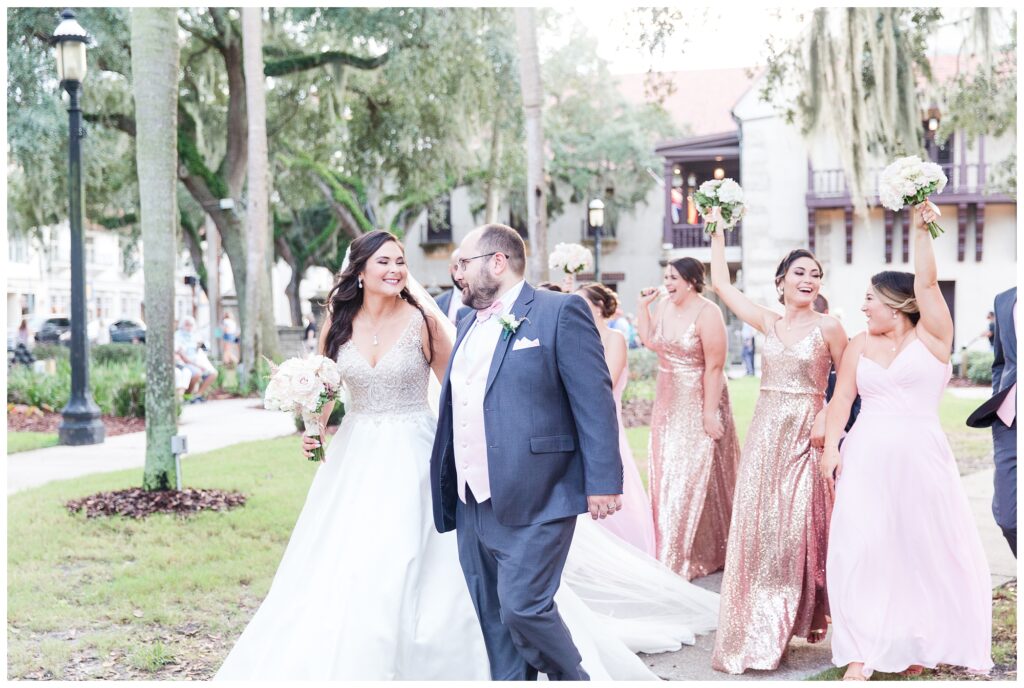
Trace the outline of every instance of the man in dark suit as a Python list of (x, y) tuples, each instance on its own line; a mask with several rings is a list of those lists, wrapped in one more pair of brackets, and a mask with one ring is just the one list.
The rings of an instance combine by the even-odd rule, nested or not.
[(974, 428), (991, 426), (993, 435), (995, 469), (994, 480), (993, 515), (1016, 558), (1016, 462), (1017, 458), (1016, 439), (1016, 286), (995, 296), (995, 323), (992, 342), (994, 353), (992, 369), (992, 382), (993, 396), (974, 412), (966, 423)]
[(472, 231), (462, 243), (458, 269), (465, 282), (464, 301), (478, 312), (462, 319), (441, 391), (438, 424), (430, 467), (434, 522), (440, 533), (456, 529), (460, 561), (482, 629), (493, 680), (535, 680), (541, 671), (551, 680), (587, 680), (580, 655), (554, 601), (579, 514), (589, 511), (594, 519), (613, 515), (621, 505), (623, 469), (619, 450), (615, 404), (603, 346), (588, 305), (581, 296), (539, 290), (524, 281), (525, 246), (517, 231), (504, 225), (491, 224)]
[(461, 279), (456, 277), (456, 273), (458, 262), (459, 251), (457, 248), (452, 254), (449, 268), (453, 289), (445, 290), (434, 299), (438, 306), (447, 316), (453, 324), (457, 324), (465, 315), (469, 313), (472, 309), (462, 304), (462, 292), (464, 285)]

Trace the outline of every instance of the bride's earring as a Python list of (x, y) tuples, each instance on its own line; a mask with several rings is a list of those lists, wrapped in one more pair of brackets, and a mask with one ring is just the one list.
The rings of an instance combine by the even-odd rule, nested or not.
[(358, 280), (357, 283), (359, 289), (362, 289), (363, 287), (363, 281), (361, 277), (358, 277), (357, 280)]
[(892, 317), (893, 319), (897, 319), (898, 316), (897, 311), (893, 310), (892, 313)]

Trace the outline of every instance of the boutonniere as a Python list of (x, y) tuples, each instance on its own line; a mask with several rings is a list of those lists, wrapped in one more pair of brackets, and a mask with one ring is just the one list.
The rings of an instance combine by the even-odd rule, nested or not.
[(500, 316), (498, 320), (503, 329), (503, 333), (502, 337), (503, 341), (507, 339), (516, 332), (523, 322), (529, 322), (528, 318), (517, 319), (512, 313)]

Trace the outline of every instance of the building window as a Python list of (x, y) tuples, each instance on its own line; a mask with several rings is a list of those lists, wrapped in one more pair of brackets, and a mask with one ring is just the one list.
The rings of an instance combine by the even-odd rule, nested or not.
[(56, 293), (51, 295), (51, 313), (55, 315), (67, 315), (70, 309), (70, 294), (66, 293), (60, 294)]
[(9, 236), (9, 260), (13, 263), (28, 263), (28, 241), (26, 237), (22, 236)]
[(427, 206), (427, 232), (426, 243), (450, 243), (452, 239), (451, 206), (451, 200), (450, 195), (446, 195)]
[(84, 242), (85, 250), (85, 259), (87, 265), (94, 265), (96, 261), (96, 254), (94, 237), (86, 237)]

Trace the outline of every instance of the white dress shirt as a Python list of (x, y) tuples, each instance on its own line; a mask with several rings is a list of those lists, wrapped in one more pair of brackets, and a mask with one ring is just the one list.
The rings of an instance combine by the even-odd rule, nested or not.
[(450, 378), (452, 396), (454, 453), (459, 497), (465, 503), (465, 485), (469, 485), (478, 504), (490, 498), (487, 456), (487, 441), (484, 424), (484, 399), (486, 383), (494, 353), (503, 332), (499, 317), (510, 313), (526, 282), (522, 280), (495, 299), (503, 304), (501, 310), (482, 322), (474, 319), (453, 360)]

